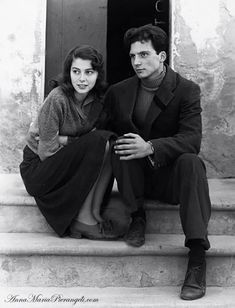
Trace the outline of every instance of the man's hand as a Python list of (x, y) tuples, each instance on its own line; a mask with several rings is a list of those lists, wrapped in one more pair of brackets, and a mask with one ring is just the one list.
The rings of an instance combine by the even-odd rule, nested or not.
[(120, 155), (120, 160), (129, 160), (142, 158), (152, 154), (152, 152), (151, 145), (147, 142), (141, 137), (137, 134), (131, 133), (127, 133), (117, 139), (115, 146), (114, 145), (115, 154)]

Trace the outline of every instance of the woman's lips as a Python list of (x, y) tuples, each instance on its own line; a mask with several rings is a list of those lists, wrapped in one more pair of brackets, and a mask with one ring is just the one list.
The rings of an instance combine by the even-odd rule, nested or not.
[(77, 85), (77, 87), (81, 89), (84, 89), (88, 86), (86, 85)]

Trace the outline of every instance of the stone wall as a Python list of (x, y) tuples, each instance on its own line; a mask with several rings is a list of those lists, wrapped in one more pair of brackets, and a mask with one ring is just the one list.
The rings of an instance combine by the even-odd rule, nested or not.
[(43, 96), (44, 80), (45, 37), (45, 28), (46, 0), (1, 0), (0, 5), (0, 107), (0, 172), (18, 172), (18, 166), (22, 156), (22, 149), (24, 145), (24, 140), (26, 132), (32, 119), (35, 115), (39, 104), (42, 100)]
[(172, 48), (171, 61), (174, 68), (183, 75), (195, 81), (200, 85), (202, 93), (203, 121), (203, 140), (201, 152), (201, 156), (206, 163), (209, 177), (235, 177), (235, 2), (231, 0), (172, 0)]

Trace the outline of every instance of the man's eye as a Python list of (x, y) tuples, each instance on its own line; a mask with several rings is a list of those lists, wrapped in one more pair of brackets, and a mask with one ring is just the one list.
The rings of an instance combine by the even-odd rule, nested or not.
[(131, 54), (129, 55), (131, 59), (134, 59), (135, 57), (135, 55)]
[(143, 58), (144, 58), (148, 56), (148, 53), (146, 52), (144, 52), (139, 55)]

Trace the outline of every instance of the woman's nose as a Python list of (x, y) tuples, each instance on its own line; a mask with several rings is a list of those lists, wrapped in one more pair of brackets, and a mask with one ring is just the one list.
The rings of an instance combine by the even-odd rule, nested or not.
[(86, 79), (85, 73), (81, 73), (79, 77), (80, 82), (81, 81), (85, 81)]

